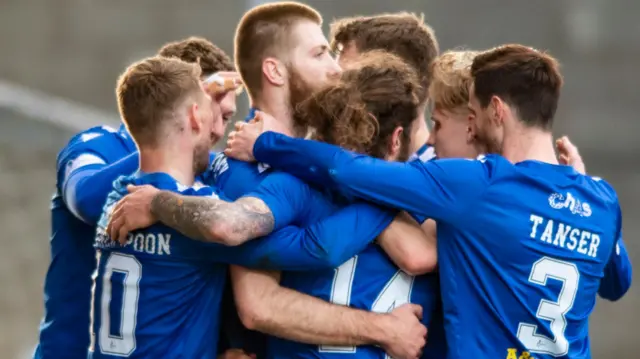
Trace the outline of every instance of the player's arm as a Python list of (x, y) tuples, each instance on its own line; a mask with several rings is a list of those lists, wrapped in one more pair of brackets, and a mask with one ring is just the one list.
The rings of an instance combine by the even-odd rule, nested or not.
[(399, 268), (411, 275), (420, 275), (434, 271), (437, 266), (437, 250), (435, 220), (427, 220), (420, 226), (410, 215), (405, 212), (401, 212), (394, 220), (381, 234), (377, 240), (379, 244)]
[(138, 166), (138, 154), (134, 153), (112, 164), (108, 164), (99, 154), (91, 152), (83, 152), (58, 164), (59, 171), (64, 171), (61, 182), (61, 194), (66, 205), (75, 216), (89, 224), (96, 224), (100, 217), (102, 208), (108, 194), (112, 189), (112, 182), (120, 176), (129, 174), (135, 171)]
[(228, 202), (218, 198), (194, 196), (187, 196), (168, 191), (158, 191), (153, 197), (150, 208), (152, 216), (159, 221), (193, 239), (208, 242), (219, 243), (231, 246), (239, 245), (251, 239), (266, 235), (274, 229), (274, 218), (269, 208), (262, 200), (252, 197), (243, 197), (233, 202)]
[[(394, 219), (395, 213), (366, 203), (357, 203), (348, 206), (317, 222), (305, 228), (290, 226), (274, 232), (265, 237), (254, 240), (237, 247), (228, 247), (214, 250), (211, 255), (221, 256), (219, 260), (250, 267), (285, 270), (307, 270), (333, 268), (338, 266), (361, 251), (385, 230)], [(405, 231), (401, 234), (411, 234)]]
[(495, 161), (452, 159), (432, 161), (425, 163), (415, 161), (408, 163), (390, 162), (361, 155), (356, 155), (337, 146), (310, 140), (296, 139), (272, 132), (265, 132), (259, 136), (253, 148), (255, 158), (274, 167), (288, 172), (306, 181), (321, 185), (332, 185), (342, 191), (384, 205), (438, 220), (444, 220), (451, 223), (457, 223), (462, 220), (467, 209), (487, 188)]
[(604, 270), (604, 276), (601, 281), (598, 293), (602, 298), (612, 301), (616, 301), (622, 298), (631, 286), (632, 278), (632, 266), (625, 246), (621, 237), (619, 239)]
[[(381, 346), (396, 357), (405, 357), (403, 353), (398, 353), (396, 348), (408, 349), (409, 345), (422, 347), (420, 329), (413, 321), (410, 314), (406, 318), (416, 329), (408, 332), (409, 326), (403, 325), (394, 328), (398, 323), (397, 310), (389, 314), (380, 314), (337, 305), (279, 286), (279, 272), (258, 271), (232, 266), (231, 274), (235, 298), (241, 320), (246, 327), (289, 340), (312, 344), (341, 345), (361, 345), (372, 344)], [(419, 306), (409, 305), (411, 310), (419, 310)]]
[(308, 185), (293, 177), (284, 173), (276, 173), (271, 175), (261, 183), (257, 190), (232, 202), (214, 198), (181, 196), (171, 192), (158, 192), (150, 205), (152, 213), (158, 220), (194, 239), (231, 245), (238, 245), (255, 238), (269, 234), (273, 231), (291, 224), (307, 208), (310, 192)]

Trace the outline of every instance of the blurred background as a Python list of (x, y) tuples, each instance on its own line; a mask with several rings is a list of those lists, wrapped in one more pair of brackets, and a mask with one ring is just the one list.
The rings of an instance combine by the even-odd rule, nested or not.
[[(49, 201), (54, 189), (55, 155), (74, 132), (96, 124), (118, 124), (113, 88), (117, 77), (130, 62), (155, 53), (163, 43), (195, 35), (204, 36), (232, 54), (233, 30), (245, 10), (265, 1), (229, 0), (144, 0), (128, 1), (62, 0), (0, 0), (0, 214), (0, 351), (2, 359), (28, 358), (36, 341), (38, 325), (42, 310), (42, 282), (49, 260)], [(493, 0), (317, 0), (305, 2), (315, 7), (325, 16), (325, 26), (337, 17), (405, 10), (424, 13), (427, 21), (435, 30), (443, 50), (462, 47), (479, 50), (503, 43), (516, 42), (547, 50), (561, 61), (566, 82), (557, 119), (557, 134), (568, 134), (582, 151), (590, 173), (605, 177), (618, 190), (624, 213), (626, 242), (634, 261), (640, 260), (640, 221), (634, 221), (640, 214), (640, 152), (637, 85), (640, 81), (640, 23), (637, 19), (640, 3), (630, 0), (563, 0), (515, 1)], [(594, 358), (637, 358), (637, 324), (640, 320), (640, 289), (636, 286), (618, 303), (599, 302), (591, 323)], [(247, 103), (244, 94), (238, 119), (244, 115)]]

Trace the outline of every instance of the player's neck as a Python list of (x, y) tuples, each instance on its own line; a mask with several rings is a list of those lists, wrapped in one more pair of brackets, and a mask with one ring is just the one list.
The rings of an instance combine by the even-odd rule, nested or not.
[(289, 103), (279, 96), (274, 96), (266, 93), (258, 98), (251, 100), (252, 106), (272, 116), (285, 125), (286, 125), (290, 133), (297, 133), (299, 132), (294, 125), (293, 112)]
[(551, 132), (536, 128), (521, 127), (513, 130), (511, 135), (505, 135), (502, 151), (502, 155), (512, 163), (516, 163), (529, 160), (533, 160), (553, 164), (558, 164), (553, 143), (553, 136)]
[[(186, 186), (192, 186), (195, 179), (195, 175), (193, 165), (193, 148), (182, 148), (185, 146), (168, 146), (166, 147), (140, 148), (140, 170), (145, 173), (155, 173), (159, 172), (168, 174), (180, 183)], [(166, 141), (167, 144), (173, 141)]]

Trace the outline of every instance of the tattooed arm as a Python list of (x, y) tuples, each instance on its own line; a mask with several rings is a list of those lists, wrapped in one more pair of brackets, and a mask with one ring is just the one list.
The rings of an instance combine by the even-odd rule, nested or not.
[(202, 241), (221, 243), (227, 245), (239, 245), (249, 240), (269, 234), (274, 229), (274, 217), (269, 208), (262, 200), (252, 197), (243, 197), (233, 202), (228, 202), (210, 197), (185, 196), (167, 191), (159, 191), (154, 197), (151, 203), (151, 212), (154, 217), (168, 226), (177, 230), (190, 238)]

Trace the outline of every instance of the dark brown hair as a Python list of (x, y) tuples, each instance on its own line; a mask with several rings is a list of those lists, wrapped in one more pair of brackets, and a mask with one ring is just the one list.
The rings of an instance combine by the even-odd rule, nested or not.
[(130, 65), (117, 81), (116, 93), (118, 108), (122, 119), (137, 144), (156, 146), (167, 121), (173, 118), (172, 114), (177, 106), (189, 96), (194, 96), (201, 92), (204, 96), (200, 83), (201, 69), (195, 64), (185, 62), (175, 58), (151, 57)]
[(359, 52), (364, 52), (374, 50), (383, 50), (396, 55), (413, 67), (417, 73), (423, 91), (418, 95), (422, 103), (426, 100), (428, 88), (432, 78), (431, 64), (438, 55), (439, 49), (435, 34), (431, 27), (425, 24), (423, 16), (405, 12), (391, 14), (385, 14), (363, 17), (353, 17), (336, 20), (331, 25), (330, 39), (332, 50), (339, 51), (341, 47), (350, 46), (352, 43)]
[(261, 90), (262, 82), (262, 63), (266, 57), (276, 57), (283, 47), (287, 46), (290, 36), (292, 27), (301, 20), (307, 20), (322, 25), (322, 17), (316, 10), (304, 4), (296, 2), (276, 2), (255, 7), (244, 14), (237, 27), (235, 35), (235, 56), (236, 66), (251, 97), (257, 96)]
[(525, 46), (516, 44), (510, 44), (497, 47), (481, 53), (474, 58), (471, 68), (471, 73), (474, 82), (475, 94), (482, 107), (487, 107), (492, 97), (497, 96), (515, 109), (518, 113), (520, 120), (529, 126), (533, 126), (548, 130), (552, 128), (553, 120), (558, 104), (563, 81), (557, 60), (547, 54)]
[(158, 55), (164, 57), (175, 57), (183, 61), (190, 63), (197, 63), (201, 68), (203, 76), (208, 76), (214, 73), (222, 71), (235, 71), (233, 63), (228, 55), (221, 49), (206, 39), (198, 37), (190, 37), (180, 41), (167, 43), (159, 50)]
[(354, 67), (343, 72), (338, 82), (327, 86), (303, 102), (296, 110), (296, 119), (311, 127), (314, 139), (338, 145), (347, 149), (381, 158), (385, 156), (391, 135), (398, 126), (403, 127), (403, 143), (408, 143), (412, 125), (417, 116), (419, 101), (416, 94), (421, 88), (414, 70), (397, 56), (380, 51), (373, 51), (363, 54)]

